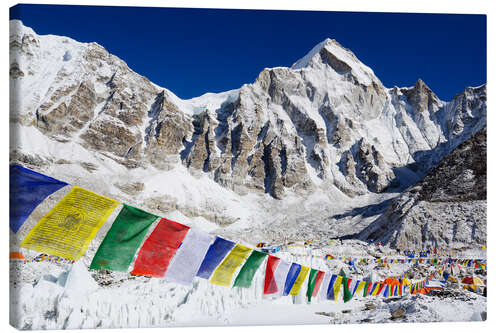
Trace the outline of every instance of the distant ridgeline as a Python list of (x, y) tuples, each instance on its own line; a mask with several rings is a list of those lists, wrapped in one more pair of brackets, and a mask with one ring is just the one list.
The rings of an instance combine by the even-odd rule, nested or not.
[[(216, 285), (249, 288), (258, 269), (266, 260), (264, 294), (277, 296), (298, 295), (303, 284), (307, 282), (307, 298), (318, 297), (324, 299), (349, 301), (353, 295), (393, 297), (410, 293), (427, 292), (429, 283), (438, 274), (442, 274), (446, 264), (463, 264), (486, 269), (486, 262), (482, 260), (441, 258), (369, 259), (379, 263), (418, 263), (444, 266), (421, 281), (411, 282), (404, 276), (389, 278), (379, 282), (355, 280), (347, 277), (343, 271), (339, 275), (294, 263), (290, 263), (277, 257), (158, 216), (73, 185), (71, 190), (29, 231), (21, 243), (21, 247), (57, 257), (39, 256), (38, 260), (60, 261), (64, 258), (71, 261), (79, 260), (85, 253), (97, 233), (117, 207), (121, 208), (102, 241), (90, 265), (91, 270), (107, 270), (127, 272), (133, 261), (133, 267), (129, 274), (157, 277), (183, 285), (190, 285), (195, 277), (205, 278)], [(10, 169), (10, 229), (16, 234), (34, 209), (50, 195), (69, 184), (14, 164)], [(341, 258), (352, 264), (359, 262), (368, 262), (368, 258)], [(26, 260), (20, 252), (13, 260)], [(338, 259), (328, 254), (324, 259)]]

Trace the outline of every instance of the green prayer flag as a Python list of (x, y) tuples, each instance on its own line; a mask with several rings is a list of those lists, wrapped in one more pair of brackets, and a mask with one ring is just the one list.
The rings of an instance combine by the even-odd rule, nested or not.
[(344, 296), (343, 298), (344, 302), (347, 302), (352, 299), (352, 296), (347, 284), (347, 278), (344, 278), (342, 282), (343, 284), (343, 291)]
[(130, 264), (136, 252), (148, 230), (158, 216), (152, 214), (131, 206), (124, 204), (122, 209), (109, 230), (96, 253), (90, 266), (90, 269), (108, 269), (116, 271), (127, 271)]
[(369, 281), (366, 281), (363, 292), (363, 297), (366, 297), (367, 295), (368, 288), (370, 283)]
[(253, 250), (253, 251), (241, 269), (234, 282), (233, 287), (250, 288), (253, 278), (256, 272), (259, 268), (265, 258), (266, 258), (267, 254), (259, 251)]
[(307, 294), (307, 298), (310, 303), (314, 289), (315, 284), (318, 272), (319, 271), (315, 269), (311, 269), (309, 276)]

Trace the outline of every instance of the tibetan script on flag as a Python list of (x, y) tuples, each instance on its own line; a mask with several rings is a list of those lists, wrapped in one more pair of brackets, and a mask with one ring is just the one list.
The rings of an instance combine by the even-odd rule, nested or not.
[(21, 247), (66, 258), (72, 260), (78, 260), (84, 254), (93, 238), (112, 212), (119, 204), (119, 202), (96, 194), (76, 186), (74, 186), (70, 192), (46, 215), (37, 224), (29, 233), (21, 244)]

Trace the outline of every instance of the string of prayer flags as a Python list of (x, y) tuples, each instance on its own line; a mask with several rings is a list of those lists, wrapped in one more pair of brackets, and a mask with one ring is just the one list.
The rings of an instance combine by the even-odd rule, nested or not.
[(107, 269), (117, 271), (127, 271), (130, 264), (135, 254), (138, 247), (139, 247), (153, 222), (157, 220), (158, 216), (128, 205), (123, 204), (123, 207), (103, 240), (94, 257), (90, 266), (90, 270)]
[(267, 255), (267, 254), (259, 251), (253, 250), (251, 254), (241, 269), (234, 282), (233, 287), (250, 288), (254, 276)]
[(292, 295), (298, 295), (302, 285), (307, 277), (308, 273), (309, 273), (310, 267), (302, 266), (301, 265), (301, 269), (297, 278), (292, 287), (289, 294)]
[[(341, 275), (335, 275), (283, 260), (221, 238), (188, 227), (179, 223), (161, 218), (149, 236), (145, 238), (158, 216), (124, 204), (93, 258), (90, 269), (106, 268), (117, 271), (126, 271), (137, 252), (132, 274), (162, 277), (167, 281), (189, 285), (196, 276), (208, 279), (215, 284), (229, 286), (237, 270), (241, 267), (232, 286), (249, 288), (262, 262), (267, 258), (264, 295), (298, 295), (308, 276), (306, 297), (309, 301), (318, 295), (320, 299), (339, 300), (341, 289), (345, 303), (358, 294), (377, 296), (381, 294), (386, 297), (401, 296), (407, 293), (420, 293), (436, 276), (437, 272), (418, 282), (410, 283), (404, 274), (398, 277), (389, 277), (383, 282), (371, 282), (354, 280), (347, 277), (342, 269)], [(73, 262), (83, 255), (99, 230), (120, 203), (75, 186), (69, 193), (46, 214), (28, 234), (21, 244), (22, 247), (56, 256), (41, 255), (34, 259), (24, 259), (24, 263), (41, 261), (62, 262), (64, 257)], [(16, 233), (34, 209), (51, 194), (68, 184), (18, 166), (11, 166), (11, 230)], [(428, 258), (428, 253), (421, 253), (419, 259), (381, 258), (374, 259), (328, 256), (324, 259), (332, 258), (348, 262), (351, 267), (357, 262), (400, 263), (425, 263), (443, 266), (438, 271), (445, 281), (448, 277), (445, 267), (464, 267), (486, 268), (486, 261), (477, 259)], [(292, 256), (322, 258), (322, 256), (300, 254)]]
[(9, 224), (10, 228), (15, 234), (19, 230), (34, 209), (50, 195), (69, 184), (55, 179), (17, 165), (11, 165), (9, 172), (9, 192), (10, 196), (9, 205), (9, 215), (10, 213)]
[(252, 249), (242, 245), (237, 244), (231, 251), (221, 264), (217, 268), (214, 272), (212, 277), (210, 281), (211, 283), (223, 286), (230, 286), (232, 278), (236, 270), (243, 262), (249, 255), (252, 251)]
[(208, 233), (191, 228), (182, 242), (166, 271), (164, 278), (167, 281), (187, 285), (191, 284), (199, 269), (211, 244), (214, 242), (215, 236), (208, 234)]
[(112, 212), (119, 204), (119, 202), (96, 194), (76, 186), (74, 186), (69, 193), (50, 210), (37, 224), (28, 234), (19, 246), (29, 249), (73, 260), (78, 260), (84, 254), (93, 238)]
[(234, 242), (226, 240), (220, 237), (216, 236), (216, 238), (209, 248), (203, 261), (197, 273), (197, 276), (205, 279), (209, 279), (213, 272), (217, 267), (221, 261), (225, 258), (228, 252), (235, 246)]
[(175, 255), (179, 247), (183, 241), (190, 228), (182, 224), (162, 218), (140, 249), (131, 274), (136, 275), (142, 275), (156, 277), (163, 277), (172, 259)]

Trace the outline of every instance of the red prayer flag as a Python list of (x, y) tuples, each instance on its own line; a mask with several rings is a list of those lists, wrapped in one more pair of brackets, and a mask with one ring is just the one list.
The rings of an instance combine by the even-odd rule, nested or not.
[(321, 271), (318, 271), (316, 278), (315, 284), (313, 290), (312, 296), (315, 297), (317, 296), (317, 292), (318, 293), (322, 282), (324, 278), (325, 272)]
[(272, 294), (277, 292), (278, 290), (274, 276), (274, 273), (277, 267), (280, 260), (280, 258), (273, 256), (269, 255), (268, 258), (266, 269), (265, 278), (264, 290), (264, 294)]
[(171, 260), (177, 251), (188, 231), (189, 227), (179, 223), (162, 218), (154, 230), (149, 237), (144, 243), (138, 254), (133, 270), (130, 274), (139, 275), (143, 275), (157, 277), (163, 277)]
[(376, 295), (379, 295), (384, 287), (386, 285), (383, 283), (381, 284), (380, 285), (379, 290), (378, 290)]
[(366, 289), (366, 293), (365, 297), (366, 296), (370, 295), (372, 287), (372, 282), (368, 282)]

